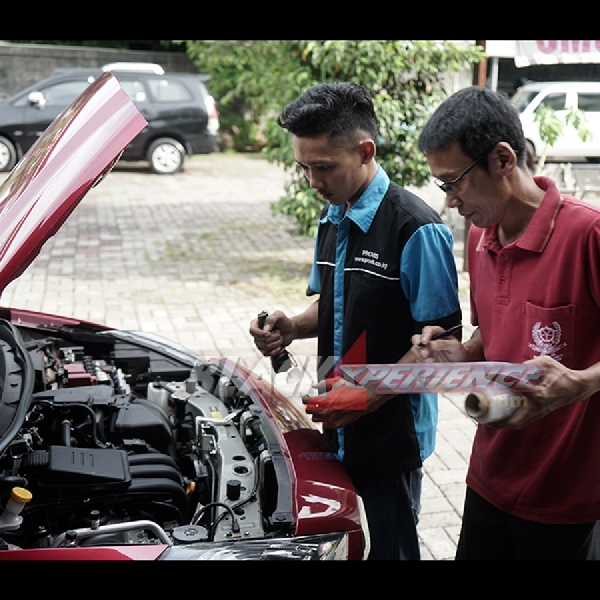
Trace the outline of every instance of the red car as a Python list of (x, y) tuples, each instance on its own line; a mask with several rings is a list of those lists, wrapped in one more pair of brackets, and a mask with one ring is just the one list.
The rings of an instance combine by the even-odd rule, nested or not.
[[(330, 446), (301, 409), (244, 368), (223, 359), (207, 359), (155, 334), (117, 330), (81, 320), (7, 308), (0, 311), (0, 559), (263, 559), (316, 560), (364, 558), (369, 551), (368, 531), (361, 500)], [(106, 73), (86, 89), (51, 125), (0, 187), (0, 290), (27, 268), (47, 239), (55, 233), (88, 190), (102, 179), (127, 145), (146, 124), (113, 75)]]

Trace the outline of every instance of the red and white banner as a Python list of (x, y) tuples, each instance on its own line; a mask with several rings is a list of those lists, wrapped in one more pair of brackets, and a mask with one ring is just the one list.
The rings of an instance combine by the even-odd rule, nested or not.
[(542, 380), (547, 368), (531, 364), (518, 364), (502, 362), (467, 362), (463, 363), (429, 363), (340, 365), (340, 369), (346, 380), (358, 385), (360, 388), (349, 388), (345, 386), (341, 376), (326, 380), (326, 388), (320, 395), (310, 397), (306, 404), (307, 411), (330, 410), (365, 410), (367, 406), (367, 390), (380, 394), (396, 395), (400, 394), (429, 392), (476, 393), (491, 397), (501, 395), (506, 398), (521, 396), (529, 392)]
[(516, 40), (515, 66), (524, 67), (534, 65), (568, 63), (600, 63), (600, 40), (548, 40), (524, 41)]

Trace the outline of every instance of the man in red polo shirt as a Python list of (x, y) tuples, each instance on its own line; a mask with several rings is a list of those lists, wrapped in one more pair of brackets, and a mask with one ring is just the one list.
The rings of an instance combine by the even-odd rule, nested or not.
[(454, 339), (428, 340), (440, 327), (428, 327), (412, 341), (425, 343), (420, 360), (531, 362), (548, 368), (543, 379), (527, 397), (526, 403), (502, 423), (478, 426), (467, 476), (467, 491), (457, 559), (556, 558), (586, 558), (595, 521), (600, 519), (600, 246), (600, 210), (581, 201), (561, 194), (552, 179), (532, 176), (525, 164), (526, 148), (518, 114), (504, 95), (479, 86), (460, 90), (440, 105), (422, 132), (419, 143), (440, 188), (446, 193), (448, 204), (471, 221), (468, 242), (472, 324), (478, 327), (471, 338), (463, 344)]

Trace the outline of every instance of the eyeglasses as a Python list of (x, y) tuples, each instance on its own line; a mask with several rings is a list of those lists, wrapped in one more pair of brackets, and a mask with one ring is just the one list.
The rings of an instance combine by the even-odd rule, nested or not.
[(488, 149), (478, 157), (475, 160), (470, 166), (457, 177), (447, 182), (444, 182), (438, 179), (434, 179), (434, 183), (445, 193), (448, 194), (452, 193), (452, 186), (456, 185), (463, 178), (490, 152), (491, 148)]

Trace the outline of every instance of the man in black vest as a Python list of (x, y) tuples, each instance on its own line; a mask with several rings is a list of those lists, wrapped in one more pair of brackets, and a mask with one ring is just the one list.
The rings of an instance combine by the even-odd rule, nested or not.
[[(301, 314), (290, 318), (278, 310), (269, 315), (262, 331), (255, 320), (249, 326), (257, 347), (265, 356), (274, 356), (296, 339), (318, 337), (319, 377), (321, 381), (338, 373), (338, 364), (416, 362), (411, 353), (411, 337), (429, 323), (449, 327), (461, 321), (452, 233), (425, 202), (393, 182), (376, 162), (377, 121), (371, 97), (363, 87), (352, 83), (326, 83), (310, 88), (284, 109), (277, 123), (291, 133), (295, 157), (310, 185), (327, 201), (320, 218), (308, 295), (320, 294), (318, 299)], [(423, 460), (433, 452), (437, 419), (437, 398), (434, 394), (376, 395), (368, 391), (364, 410), (312, 410), (313, 421), (321, 423), (364, 501), (372, 540), (370, 559), (420, 559), (417, 531)], [(341, 380), (336, 386), (347, 386), (347, 393), (352, 395), (354, 386)]]

